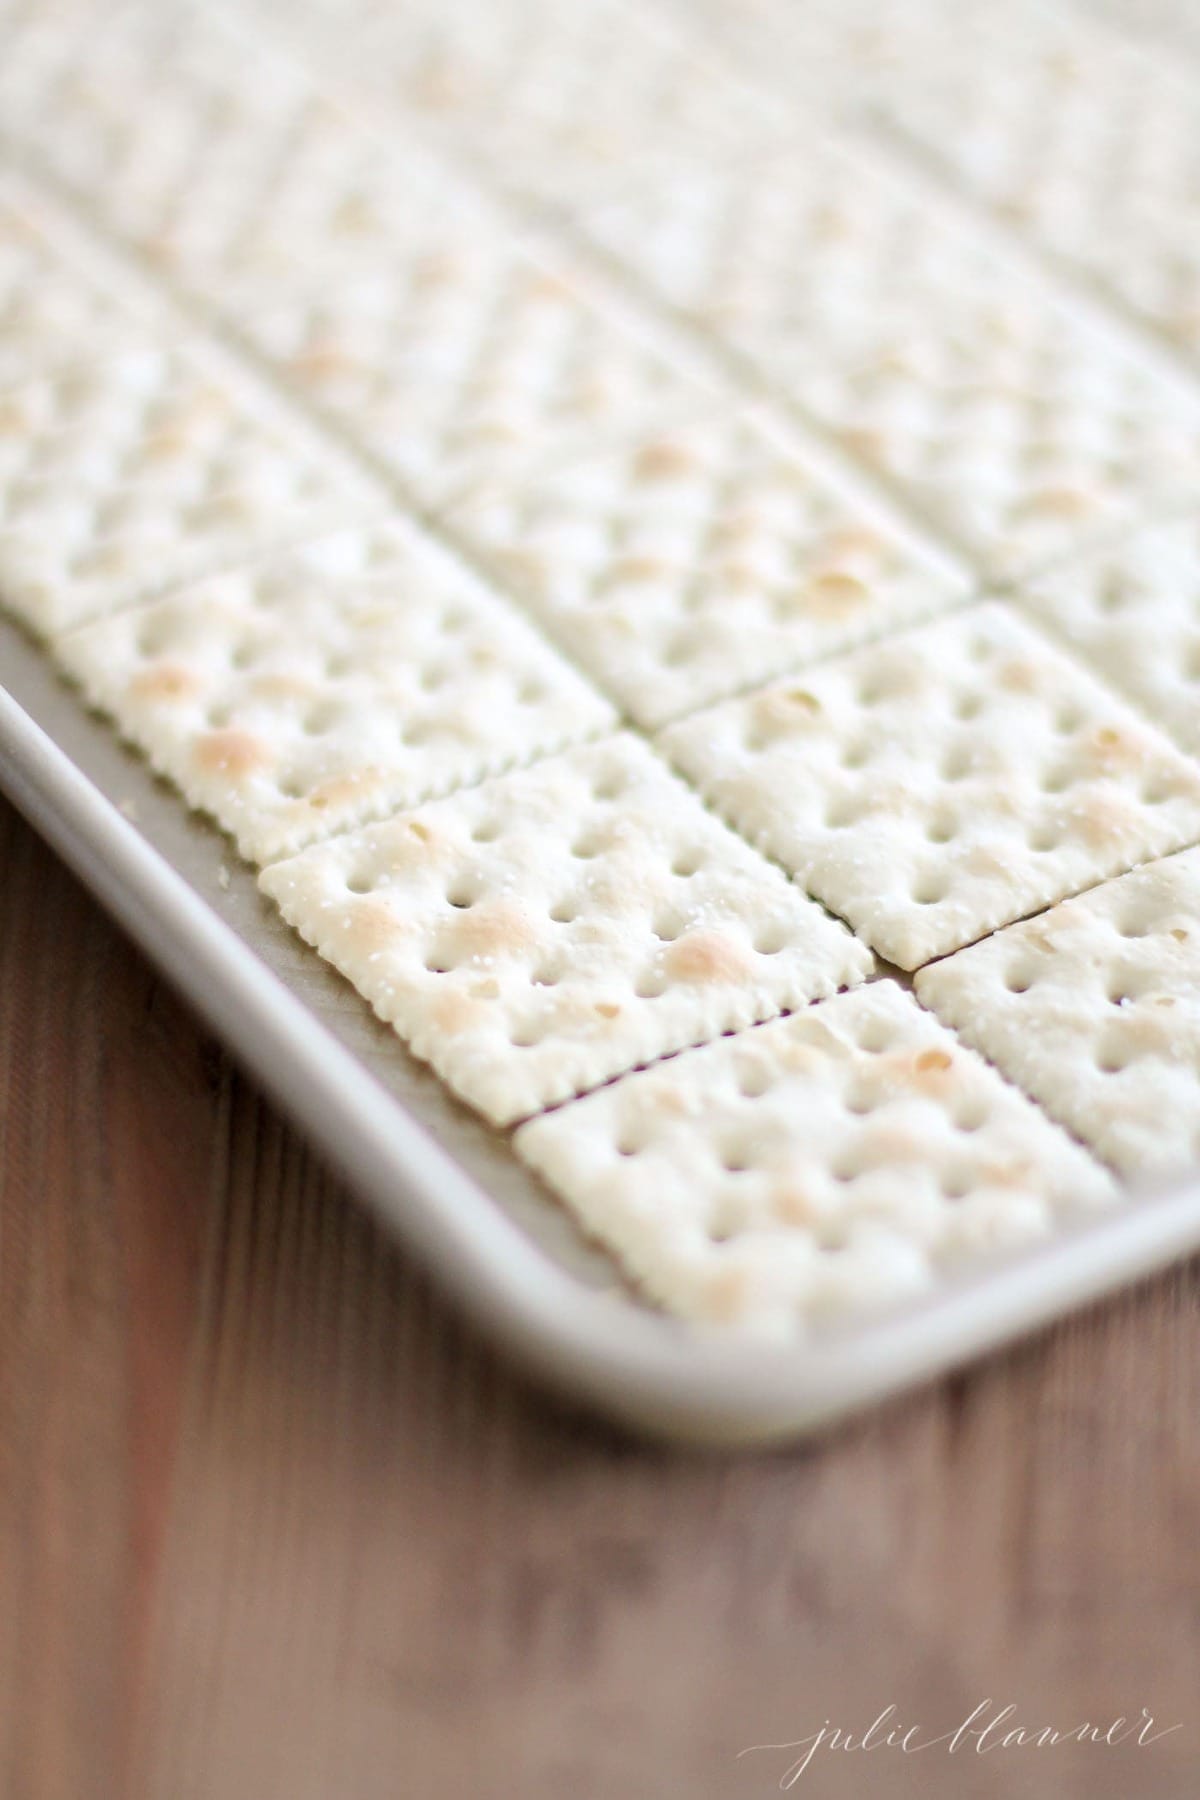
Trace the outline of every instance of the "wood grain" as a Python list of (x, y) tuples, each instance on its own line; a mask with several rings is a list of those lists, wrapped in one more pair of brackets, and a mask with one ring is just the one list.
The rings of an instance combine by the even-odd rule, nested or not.
[(1065, 1727), (1149, 1710), (1179, 1730), (1149, 1746), (820, 1754), (791, 1791), (825, 1795), (1184, 1796), (1200, 1768), (1200, 1285), (1194, 1265), (803, 1450), (731, 1459), (679, 1454), (631, 1442), (533, 1394), (467, 1335), (12, 812), (0, 807), (0, 1790), (15, 1800), (102, 1800), (125, 1792), (166, 1800), (454, 1800), (467, 1795), (593, 1800), (729, 1800), (777, 1792), (791, 1756), (743, 1747), (805, 1736), (827, 1720), (861, 1732), (890, 1701), (928, 1736), (953, 1729), (979, 1701), (1015, 1702), (1022, 1722)]

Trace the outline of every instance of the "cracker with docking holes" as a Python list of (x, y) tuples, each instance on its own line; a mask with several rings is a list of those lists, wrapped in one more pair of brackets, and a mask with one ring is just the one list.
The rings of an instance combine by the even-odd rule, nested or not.
[[(160, 338), (169, 327), (164, 305), (149, 287), (130, 280), (123, 270), (78, 231), (64, 211), (43, 191), (11, 170), (0, 172), (0, 391), (56, 369), (91, 360), (120, 348), (141, 348), (148, 334)], [(175, 325), (180, 337), (190, 333), (182, 319)]]
[(0, 587), (7, 605), (35, 631), (47, 635), (297, 536), (382, 508), (382, 499), (365, 477), (215, 351), (191, 343), (185, 347), (129, 351), (13, 387), (0, 397)]
[(615, 436), (627, 436), (673, 416), (711, 409), (718, 400), (712, 381), (698, 379), (674, 344), (633, 325), (622, 312), (595, 304), (580, 275), (564, 259), (531, 253), (503, 233), (469, 230), (451, 220), (432, 223), (412, 253), (389, 259), (370, 280), (327, 286), (244, 321), (241, 334), (299, 397), (361, 445), (426, 506), (435, 506), (515, 469), (578, 457)]
[(477, 166), (522, 201), (569, 211), (629, 185), (662, 180), (669, 172), (715, 166), (787, 137), (791, 128), (790, 111), (773, 96), (743, 82), (727, 58), (715, 58), (651, 7), (630, 6), (626, 0), (514, 0), (483, 6), (476, 0), (412, 0), (402, 9), (361, 7), (348, 26), (345, 9), (327, 9), (324, 25), (275, 0), (271, 8), (282, 27), (297, 29), (308, 52), (323, 37), (320, 54), (358, 92), (387, 108), (391, 118), (404, 107), (408, 124)]
[(1129, 1179), (1179, 1173), (1200, 1159), (1200, 851), (1192, 850), (1136, 870), (921, 971), (915, 983), (919, 998), (1072, 1132)]
[(861, 150), (816, 137), (783, 157), (732, 165), (697, 182), (641, 190), (584, 221), (588, 234), (683, 315), (733, 351), (758, 387), (831, 432), (845, 449), (903, 492), (911, 504), (995, 577), (1011, 578), (1194, 491), (1200, 478), (1200, 402), (1129, 335), (1102, 324), (926, 189)]
[(0, 66), (0, 113), (9, 131), (29, 139), (94, 220), (143, 255), (154, 269), (236, 324), (259, 307), (362, 271), (374, 272), (390, 257), (415, 257), (435, 223), (445, 234), (455, 222), (464, 233), (495, 229), (496, 211), (416, 142), (371, 131), (266, 40), (237, 29), (228, 17), (192, 4), (164, 9), (142, 5), (111, 10), (90, 34), (69, 23), (54, 37), (58, 52), (34, 55), (23, 40), (7, 42)]
[(752, 413), (730, 411), (725, 417), (693, 421), (523, 481), (495, 482), (484, 497), (449, 514), (456, 531), (537, 616), (576, 660), (593, 672), (639, 724), (653, 726), (732, 691), (948, 607), (969, 591), (959, 570), (838, 473), (819, 450)]
[(1023, 588), (1020, 597), (1029, 610), (1192, 754), (1200, 753), (1200, 524), (1193, 518), (1144, 529), (1095, 555), (1050, 571)]
[(962, 1267), (1044, 1238), (1061, 1221), (1102, 1207), (1115, 1197), (1111, 1179), (1087, 1154), (890, 981), (879, 981), (788, 1017), (671, 1059), (520, 1127), (515, 1148), (657, 1301), (691, 1320), (783, 1335), (883, 1308), (930, 1289)]
[(212, 814), (255, 862), (286, 855), (310, 841), (613, 728), (616, 716), (508, 604), (414, 526), (394, 517), (266, 557), (62, 636), (56, 650), (62, 664), (193, 805)]
[(987, 603), (912, 630), (668, 727), (660, 744), (737, 829), (775, 858), (887, 959), (909, 970), (1080, 889), (1200, 839), (1200, 770), (1100, 684), (1002, 606)]
[(969, 37), (952, 31), (899, 83), (881, 89), (876, 102), (887, 123), (923, 155), (934, 158), (974, 210), (988, 208), (1076, 278), (1087, 282), (1197, 362), (1200, 357), (1200, 193), (1195, 176), (1200, 150), (1200, 115), (1189, 61), (1147, 41), (1153, 0), (1134, 0), (1139, 38), (1086, 26), (1070, 9), (1015, 3), (997, 10)]
[(301, 935), (338, 968), (457, 1093), (498, 1124), (507, 1123), (661, 1056), (829, 994), (868, 975), (872, 960), (841, 924), (830, 919), (777, 870), (717, 822), (640, 740), (623, 734), (485, 783), (386, 822), (318, 845), (262, 871), (259, 883)]

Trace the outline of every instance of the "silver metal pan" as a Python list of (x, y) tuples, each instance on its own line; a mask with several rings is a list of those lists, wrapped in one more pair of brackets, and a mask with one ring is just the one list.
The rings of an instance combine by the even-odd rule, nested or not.
[(1104, 1219), (1075, 1228), (1043, 1247), (973, 1273), (899, 1313), (788, 1347), (749, 1344), (689, 1329), (659, 1315), (622, 1286), (618, 1272), (512, 1156), (506, 1140), (457, 1104), (344, 983), (275, 918), (223, 836), (194, 815), (95, 719), (18, 629), (0, 620), (0, 785), (385, 1223), (487, 1335), (536, 1377), (622, 1421), (673, 1439), (716, 1445), (753, 1444), (792, 1437), (962, 1362), (1200, 1246), (1200, 1179), (1137, 1198)]

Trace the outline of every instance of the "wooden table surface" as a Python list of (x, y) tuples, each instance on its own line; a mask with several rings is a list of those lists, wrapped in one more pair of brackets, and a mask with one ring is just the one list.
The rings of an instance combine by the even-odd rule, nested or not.
[[(173, 1800), (458, 1800), (459, 1795), (592, 1800), (734, 1800), (746, 1794), (1179, 1797), (1197, 1792), (1200, 1746), (1200, 1282), (1187, 1266), (972, 1371), (796, 1450), (723, 1459), (644, 1446), (542, 1399), (471, 1338), (24, 824), (0, 802), (0, 1785), (6, 1800), (80, 1800), (136, 1793)], [(996, 1732), (933, 1744), (987, 1702), (974, 1731), (1013, 1702), (1004, 1730), (1138, 1724), (1117, 1743), (999, 1744)], [(805, 1739), (829, 1722), (859, 1735), (892, 1703), (872, 1750), (817, 1747), (805, 1772), (788, 1774), (802, 1752), (746, 1748)], [(884, 1737), (919, 1725), (907, 1753)]]

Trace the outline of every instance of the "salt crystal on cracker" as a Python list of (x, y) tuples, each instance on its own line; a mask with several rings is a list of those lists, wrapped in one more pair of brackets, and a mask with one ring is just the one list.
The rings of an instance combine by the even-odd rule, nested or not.
[(891, 638), (666, 728), (659, 742), (735, 827), (775, 857), (882, 955), (908, 970), (1088, 885), (1200, 839), (1200, 768), (1011, 612), (987, 603)]
[(294, 927), (342, 972), (461, 1096), (497, 1123), (506, 1123), (670, 1052), (821, 997), (866, 976), (872, 964), (865, 950), (771, 866), (714, 820), (642, 742), (624, 734), (492, 780), (379, 825), (325, 843), (262, 871), (259, 883)]
[(514, 1147), (658, 1302), (692, 1320), (784, 1335), (895, 1304), (934, 1287), (972, 1259), (995, 1256), (1048, 1236), (1058, 1222), (1113, 1200), (1111, 1179), (1081, 1149), (890, 981), (879, 981), (781, 1020), (681, 1055), (521, 1126)]
[(1072, 1132), (1129, 1179), (1177, 1173), (1200, 1159), (1200, 851), (1189, 851), (1134, 871), (919, 972), (915, 987), (920, 998)]
[(56, 654), (86, 692), (181, 790), (192, 804), (212, 813), (253, 861), (282, 856), (317, 838), (613, 727), (613, 709), (567, 666), (507, 604), (416, 527), (393, 517), (267, 557), (61, 637)]

